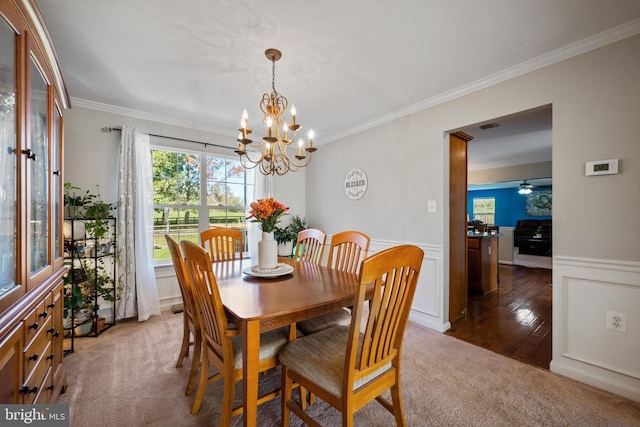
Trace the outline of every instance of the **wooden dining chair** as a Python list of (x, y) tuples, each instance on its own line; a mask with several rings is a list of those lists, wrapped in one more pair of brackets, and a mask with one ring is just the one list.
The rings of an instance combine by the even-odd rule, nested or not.
[(356, 231), (343, 231), (332, 236), (331, 240), (327, 266), (331, 268), (353, 273), (357, 273), (362, 259), (366, 257), (370, 242), (370, 238), (366, 234)]
[[(279, 356), (282, 367), (282, 426), (288, 427), (291, 410), (307, 424), (313, 426), (319, 425), (292, 398), (292, 387), (295, 382), (342, 412), (342, 426), (353, 426), (353, 414), (374, 399), (395, 416), (397, 426), (405, 426), (401, 394), (400, 373), (403, 338), (424, 255), (423, 249), (410, 245), (402, 245), (379, 252), (364, 260), (360, 272), (359, 288), (350, 326), (336, 326), (296, 340), (286, 345), (281, 351)], [(365, 303), (367, 299), (367, 289), (373, 287), (373, 292), (365, 319)], [(380, 395), (390, 388), (391, 403)]]
[[(191, 413), (197, 413), (201, 405), (207, 385), (219, 379), (223, 380), (223, 396), (221, 425), (228, 426), (232, 417), (243, 412), (242, 406), (233, 409), (235, 383), (242, 379), (242, 342), (239, 329), (227, 322), (224, 308), (208, 254), (203, 248), (190, 241), (182, 241), (180, 245), (185, 256), (185, 264), (195, 292), (195, 299), (203, 336), (199, 381)], [(263, 372), (278, 366), (278, 352), (290, 339), (289, 327), (285, 327), (260, 334), (260, 349), (259, 372)], [(258, 399), (259, 403), (263, 403), (281, 395), (278, 390), (264, 395)], [(210, 365), (216, 369), (217, 373), (209, 378)]]
[(221, 227), (213, 227), (200, 232), (200, 238), (201, 246), (207, 251), (212, 262), (236, 260), (242, 260), (243, 256), (243, 234), (241, 230)]
[(298, 234), (294, 256), (294, 259), (303, 262), (309, 262), (317, 264), (321, 262), (324, 249), (324, 245), (326, 241), (326, 235), (322, 230), (310, 228), (300, 231)]
[[(198, 317), (195, 312), (196, 308), (192, 284), (188, 275), (179, 245), (173, 238), (166, 234), (164, 236), (168, 246), (178, 282), (183, 302), (183, 334), (182, 343), (177, 363), (175, 368), (180, 368), (183, 364), (184, 359), (189, 355), (189, 347), (193, 345), (193, 354), (189, 376), (185, 394), (190, 395), (193, 391), (198, 369), (200, 362), (202, 338), (200, 325), (198, 321)], [(190, 340), (193, 336), (193, 342)]]
[[(370, 242), (370, 238), (366, 234), (356, 231), (343, 231), (332, 236), (327, 264), (327, 267), (338, 270), (353, 273), (357, 273), (360, 265), (361, 259), (366, 256)], [(351, 321), (351, 316), (350, 312), (343, 308), (296, 323), (298, 328), (305, 336), (336, 325), (349, 325)]]

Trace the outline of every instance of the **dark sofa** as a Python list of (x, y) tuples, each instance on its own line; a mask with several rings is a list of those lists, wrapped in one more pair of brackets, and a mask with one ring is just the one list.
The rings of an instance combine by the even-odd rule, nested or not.
[[(518, 220), (514, 232), (514, 246), (519, 248), (519, 253), (536, 255), (551, 256), (552, 238), (552, 220), (544, 220), (525, 219)], [(542, 231), (540, 238), (533, 238), (540, 226)]]

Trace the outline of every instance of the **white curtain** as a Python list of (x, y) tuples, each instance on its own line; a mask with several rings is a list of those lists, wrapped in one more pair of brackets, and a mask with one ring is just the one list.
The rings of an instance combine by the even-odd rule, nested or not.
[(151, 316), (160, 314), (159, 297), (155, 278), (153, 256), (153, 191), (151, 150), (148, 135), (137, 132), (134, 127), (123, 126), (120, 150), (118, 196), (118, 262), (119, 282), (122, 289), (118, 303), (118, 318), (137, 317), (140, 322), (146, 320)]

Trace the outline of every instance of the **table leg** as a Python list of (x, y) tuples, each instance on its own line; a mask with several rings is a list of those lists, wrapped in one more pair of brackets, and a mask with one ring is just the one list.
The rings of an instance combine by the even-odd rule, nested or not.
[(260, 335), (260, 324), (259, 320), (255, 320), (247, 322), (243, 336), (243, 397), (244, 413), (243, 411), (244, 426), (248, 426), (255, 427), (257, 422), (257, 403), (258, 399), (259, 363)]

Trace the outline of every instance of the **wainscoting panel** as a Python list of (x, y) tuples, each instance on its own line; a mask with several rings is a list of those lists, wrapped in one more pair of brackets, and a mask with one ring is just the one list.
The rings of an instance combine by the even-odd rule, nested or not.
[[(561, 257), (554, 257), (553, 274), (553, 359), (551, 363), (551, 370), (640, 402), (640, 263)], [(607, 328), (607, 312), (626, 314), (626, 332)]]
[[(449, 328), (448, 323), (444, 318), (444, 299), (443, 270), (443, 247), (436, 245), (425, 245), (413, 243), (408, 243), (419, 246), (425, 253), (421, 270), (419, 280), (410, 315), (410, 320), (429, 328), (442, 332)], [(376, 240), (372, 240), (369, 255), (391, 247), (407, 243)]]
[(180, 290), (174, 268), (172, 264), (159, 266), (155, 266), (156, 285), (157, 285), (160, 302), (160, 307), (161, 311), (166, 311), (176, 304), (182, 303), (182, 299)]

